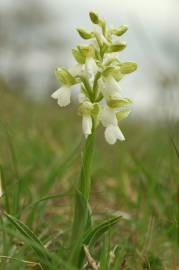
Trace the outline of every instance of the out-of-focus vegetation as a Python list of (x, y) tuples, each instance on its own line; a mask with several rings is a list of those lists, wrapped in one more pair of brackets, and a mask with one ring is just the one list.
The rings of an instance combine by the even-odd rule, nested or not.
[[(71, 17), (68, 8), (64, 13), (62, 8), (55, 14), (55, 3), (51, 5), (51, 1), (30, 1), (26, 2), (12, 0), (7, 9), (0, 8), (0, 54), (1, 58), (0, 65), (0, 177), (1, 181), (0, 196), (0, 269), (4, 270), (29, 269), (40, 269), (39, 259), (32, 248), (32, 243), (21, 236), (3, 214), (8, 213), (16, 217), (27, 225), (39, 238), (49, 252), (56, 253), (59, 261), (68, 249), (74, 203), (72, 196), (76, 182), (78, 181), (81, 163), (81, 151), (84, 141), (81, 130), (81, 119), (76, 113), (76, 108), (70, 108), (60, 109), (49, 97), (47, 102), (34, 102), (21, 92), (34, 96), (45, 96), (48, 91), (54, 91), (57, 86), (52, 72), (56, 66), (68, 63), (66, 48), (71, 47), (73, 39), (68, 32), (67, 20), (76, 26), (76, 21)], [(151, 25), (145, 25), (145, 21), (138, 22), (135, 10), (127, 18), (133, 28), (133, 47), (128, 49), (134, 59), (139, 63), (138, 80), (131, 83), (131, 90), (144, 107), (136, 117), (130, 116), (128, 120), (121, 124), (127, 141), (110, 147), (105, 141), (102, 128), (98, 130), (93, 175), (92, 195), (90, 201), (95, 220), (103, 220), (112, 216), (122, 215), (121, 219), (110, 234), (111, 241), (109, 262), (112, 262), (117, 253), (117, 269), (124, 270), (179, 270), (179, 136), (178, 113), (178, 64), (177, 57), (178, 53), (177, 36), (172, 35), (175, 28), (171, 27), (170, 32), (153, 29)], [(101, 256), (100, 251), (105, 241), (100, 240), (96, 244), (95, 248), (90, 250), (92, 257), (97, 260)], [(158, 45), (156, 39), (150, 39), (158, 32), (159, 36)], [(57, 270), (51, 266), (50, 270)], [(1, 187), (3, 192), (1, 197)]]
[[(179, 139), (179, 130), (176, 122), (168, 123), (163, 122), (157, 123), (151, 123), (128, 119), (123, 126), (127, 142), (119, 143), (115, 146), (110, 146), (103, 140), (103, 132), (98, 131), (96, 153), (94, 162), (93, 187), (91, 202), (93, 212), (98, 219), (122, 213), (122, 217), (112, 234), (113, 242), (112, 250), (115, 245), (119, 245), (120, 269), (177, 269), (179, 249), (179, 204), (178, 200), (179, 192), (179, 160), (178, 155)], [(45, 104), (34, 103), (16, 93), (10, 92), (4, 85), (0, 92), (1, 101), (0, 110), (0, 162), (3, 173), (3, 180), (6, 184), (6, 194), (0, 199), (1, 211), (5, 210), (16, 216), (29, 226), (39, 237), (49, 250), (56, 250), (60, 252), (63, 240), (68, 247), (68, 240), (67, 236), (70, 230), (73, 205), (71, 195), (73, 191), (73, 187), (78, 178), (80, 167), (81, 132), (80, 119), (72, 110), (66, 109), (67, 113), (63, 112), (51, 102)], [(38, 261), (32, 250), (26, 246), (17, 233), (13, 235), (5, 228), (1, 222), (1, 230), (0, 255), (5, 255), (19, 260), (5, 259), (1, 260), (2, 269), (27, 269), (27, 264), (21, 260)], [(94, 258), (101, 242), (99, 242), (92, 254)], [(12, 231), (12, 225), (8, 228)]]

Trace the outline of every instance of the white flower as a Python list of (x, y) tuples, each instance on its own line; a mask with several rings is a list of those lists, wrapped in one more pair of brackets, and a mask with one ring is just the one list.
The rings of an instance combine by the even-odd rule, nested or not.
[(65, 85), (63, 86), (54, 92), (51, 96), (53, 98), (58, 100), (58, 105), (62, 107), (64, 107), (70, 104), (71, 92), (71, 90), (69, 86)]
[(76, 65), (70, 68), (69, 70), (70, 72), (73, 76), (82, 75), (84, 74), (84, 65), (82, 64), (76, 64)]
[(121, 96), (121, 89), (119, 85), (119, 84), (112, 75), (110, 75), (108, 76), (103, 78), (103, 80), (105, 85), (104, 92), (105, 90), (105, 95), (113, 97), (120, 98)]
[(107, 61), (110, 61), (115, 58), (117, 58), (118, 54), (119, 53), (113, 52), (115, 53), (106, 53), (104, 56), (103, 63), (105, 66), (105, 64), (109, 62)]
[(105, 137), (106, 141), (110, 144), (115, 144), (117, 140), (125, 141), (123, 140), (125, 140), (124, 136), (121, 131), (119, 127), (116, 125), (109, 125), (105, 130)]
[(104, 106), (103, 110), (100, 113), (100, 120), (102, 124), (104, 127), (108, 127), (110, 125), (117, 125), (118, 121), (117, 120), (116, 114), (114, 109), (109, 108), (108, 106)]
[(98, 81), (98, 86), (105, 99), (108, 100), (112, 98), (114, 98), (118, 99), (122, 98), (121, 90), (119, 85), (117, 81), (112, 77), (114, 76), (109, 75), (109, 76), (101, 78)]
[(92, 132), (92, 119), (90, 115), (84, 115), (82, 118), (82, 127), (85, 138), (89, 137), (87, 136), (90, 135)]
[(115, 144), (117, 140), (121, 140), (121, 141), (125, 140), (125, 139), (119, 127), (118, 126), (118, 121), (116, 115), (116, 109), (113, 109), (109, 107), (107, 105), (103, 107), (103, 109), (100, 114), (100, 120), (102, 124), (106, 129), (105, 130), (105, 137), (106, 141), (110, 144)]
[(85, 71), (88, 77), (93, 79), (98, 69), (98, 68), (95, 61), (93, 57), (87, 57), (85, 63)]

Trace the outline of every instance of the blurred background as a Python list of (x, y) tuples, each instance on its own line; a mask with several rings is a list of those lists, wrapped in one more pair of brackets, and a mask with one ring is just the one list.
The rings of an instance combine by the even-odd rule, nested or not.
[[(4, 182), (6, 182), (11, 213), (19, 217), (44, 239), (50, 240), (54, 239), (54, 250), (63, 236), (63, 227), (65, 235), (69, 232), (73, 202), (70, 193), (78, 180), (81, 163), (81, 147), (85, 140), (81, 131), (81, 118), (77, 113), (76, 105), (61, 109), (50, 96), (59, 86), (54, 74), (55, 68), (59, 66), (70, 67), (75, 63), (70, 50), (78, 43), (84, 43), (75, 30), (78, 26), (93, 29), (88, 14), (93, 9), (110, 24), (116, 26), (127, 24), (130, 30), (122, 37), (128, 44), (127, 48), (120, 53), (121, 60), (138, 62), (139, 69), (121, 81), (123, 91), (127, 97), (133, 99), (134, 103), (130, 117), (119, 124), (126, 138), (126, 143), (120, 142), (114, 146), (107, 145), (104, 138), (104, 127), (99, 127), (97, 134), (97, 144), (94, 164), (91, 203), (95, 217), (102, 219), (115, 211), (118, 216), (122, 212), (132, 219), (122, 220), (116, 230), (121, 246), (131, 261), (131, 268), (127, 264), (125, 269), (155, 269), (166, 270), (177, 269), (177, 259), (179, 264), (179, 120), (179, 0), (61, 0), (0, 0), (0, 173)], [(17, 241), (12, 244), (10, 235), (10, 245), (6, 247), (5, 255), (26, 259), (31, 258), (31, 251), (25, 246), (16, 245)], [(154, 260), (155, 266), (146, 267), (139, 255), (141, 250), (148, 262)], [(6, 268), (8, 270), (27, 269), (15, 261)], [(68, 197), (57, 199), (54, 194), (65, 194), (69, 193)], [(160, 260), (165, 264), (166, 268), (156, 267)], [(5, 247), (0, 242), (0, 254), (4, 254)], [(55, 199), (45, 200), (40, 199), (53, 195)], [(5, 196), (0, 198), (0, 210)], [(36, 201), (41, 203), (36, 207), (32, 207)]]
[(128, 24), (129, 30), (127, 34), (122, 38), (128, 42), (128, 47), (121, 55), (121, 60), (131, 60), (137, 62), (139, 66), (138, 72), (129, 76), (122, 82), (122, 86), (127, 95), (134, 100), (134, 115), (145, 117), (145, 119), (159, 119), (163, 118), (176, 119), (179, 117), (179, 108), (178, 104), (179, 96), (178, 91), (179, 79), (178, 75), (179, 65), (179, 34), (178, 30), (179, 24), (179, 15), (178, 17), (179, 4), (178, 0), (153, 0), (149, 1), (137, 0), (112, 0), (108, 1), (102, 0), (79, 0), (73, 1), (67, 0), (63, 1), (53, 0), (0, 0), (0, 87), (6, 87), (12, 91), (17, 91), (22, 94), (37, 100), (49, 100), (49, 96), (58, 86), (53, 71), (58, 66), (63, 66), (68, 67), (74, 63), (71, 53), (71, 49), (78, 43), (83, 42), (74, 29), (80, 26), (90, 29), (92, 26), (88, 17), (89, 10), (96, 10), (99, 15), (105, 18), (111, 24), (117, 26), (121, 24)]

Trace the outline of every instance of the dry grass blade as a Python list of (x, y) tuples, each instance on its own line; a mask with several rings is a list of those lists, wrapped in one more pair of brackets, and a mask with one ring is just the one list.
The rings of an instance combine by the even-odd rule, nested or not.
[(99, 270), (99, 267), (98, 267), (96, 262), (91, 255), (87, 246), (85, 245), (83, 246), (85, 255), (88, 263), (90, 267), (94, 270)]
[(41, 270), (42, 269), (43, 269), (40, 263), (39, 262), (35, 262), (24, 260), (20, 260), (16, 258), (10, 256), (6, 256), (0, 255), (0, 259), (13, 260), (21, 262), (26, 264), (31, 267), (35, 267), (39, 266)]

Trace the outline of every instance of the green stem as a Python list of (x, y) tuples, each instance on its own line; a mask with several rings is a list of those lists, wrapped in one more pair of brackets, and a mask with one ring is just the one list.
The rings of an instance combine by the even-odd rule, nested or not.
[(80, 177), (79, 186), (79, 190), (87, 201), (88, 201), (90, 193), (91, 187), (91, 170), (94, 153), (95, 135), (95, 131), (90, 135), (89, 135), (86, 141), (83, 153), (82, 160), (82, 164)]
[(91, 216), (89, 207), (88, 202), (90, 194), (91, 186), (91, 170), (94, 153), (94, 152), (95, 139), (96, 135), (94, 130), (93, 132), (86, 140), (82, 157), (82, 164), (79, 182), (77, 188), (75, 195), (74, 217), (73, 220), (72, 236), (71, 243), (72, 244), (71, 249), (70, 260), (69, 258), (70, 264), (71, 262), (73, 266), (79, 266), (80, 262), (80, 256), (83, 243), (83, 238), (85, 231), (89, 229), (91, 226)]

